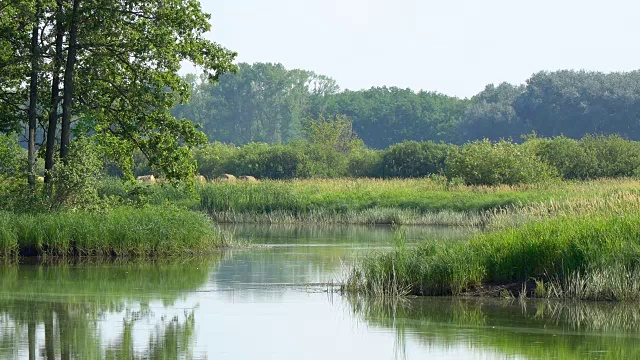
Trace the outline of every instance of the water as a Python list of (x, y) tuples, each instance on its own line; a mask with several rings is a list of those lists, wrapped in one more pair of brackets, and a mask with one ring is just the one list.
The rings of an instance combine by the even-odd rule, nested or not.
[[(329, 291), (332, 282), (340, 277), (342, 266), (372, 251), (383, 251), (391, 246), (393, 235), (389, 228), (341, 227), (282, 227), (242, 226), (229, 229), (263, 247), (226, 252), (214, 258), (155, 262), (116, 262), (7, 266), (0, 269), (0, 359), (95, 359), (410, 359), (427, 358), (450, 359), (640, 359), (640, 306), (635, 304), (566, 303), (533, 301), (522, 303), (513, 300), (432, 298), (407, 300), (391, 304), (345, 297)], [(423, 237), (434, 237), (457, 241), (465, 236), (464, 230), (440, 228), (409, 228), (406, 235), (410, 242)]]

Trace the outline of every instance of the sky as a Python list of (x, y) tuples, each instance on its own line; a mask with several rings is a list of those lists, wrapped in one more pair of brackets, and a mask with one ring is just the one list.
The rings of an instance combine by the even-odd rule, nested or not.
[[(263, 62), (282, 63), (286, 68), (309, 70), (335, 79), (342, 89), (356, 90), (379, 86), (390, 86), (440, 92), (452, 96), (469, 97), (483, 90), (487, 84), (506, 82), (521, 84), (534, 73), (543, 70), (569, 69), (603, 71), (627, 71), (640, 69), (640, 22), (636, 19), (640, 11), (640, 1), (632, 0), (410, 0), (201, 0), (203, 10), (211, 15), (212, 30), (206, 37), (238, 53), (237, 62)], [(194, 70), (186, 65), (182, 72)]]

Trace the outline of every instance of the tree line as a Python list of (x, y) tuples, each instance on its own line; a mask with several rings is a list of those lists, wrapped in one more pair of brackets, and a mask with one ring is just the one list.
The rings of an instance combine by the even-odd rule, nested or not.
[(586, 135), (618, 134), (627, 139), (640, 140), (640, 71), (607, 74), (598, 72), (574, 71), (539, 72), (533, 75), (522, 85), (508, 84), (490, 85), (468, 100), (428, 91), (415, 91), (393, 87), (375, 87), (367, 90), (341, 91), (335, 80), (306, 70), (288, 70), (281, 64), (256, 63), (239, 65), (239, 72), (222, 75), (216, 85), (192, 75), (186, 77), (193, 95), (190, 103), (173, 107), (172, 114), (190, 119), (201, 125), (209, 140), (240, 145), (252, 142), (287, 143), (303, 137), (303, 130), (309, 118), (344, 116), (352, 123), (354, 132), (368, 147), (381, 149), (403, 141), (430, 141), (460, 144), (486, 138), (494, 141), (509, 138), (519, 142), (522, 136), (534, 132), (545, 137), (564, 136), (578, 140)]

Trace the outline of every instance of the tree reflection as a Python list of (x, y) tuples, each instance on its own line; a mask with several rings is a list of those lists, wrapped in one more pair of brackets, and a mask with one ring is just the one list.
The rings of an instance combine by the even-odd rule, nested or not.
[[(6, 266), (0, 269), (0, 358), (59, 359), (193, 359), (195, 320), (193, 309), (188, 309), (178, 315), (172, 314), (170, 306), (206, 283), (213, 262), (209, 259), (175, 263), (107, 263), (22, 266)], [(135, 336), (137, 326), (143, 327), (143, 335)], [(162, 304), (152, 308), (148, 305), (153, 302)]]

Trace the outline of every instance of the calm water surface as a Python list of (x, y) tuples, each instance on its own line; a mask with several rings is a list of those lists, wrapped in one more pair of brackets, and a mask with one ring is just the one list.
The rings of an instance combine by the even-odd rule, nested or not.
[[(228, 251), (215, 258), (177, 261), (5, 266), (0, 273), (0, 359), (375, 359), (640, 359), (640, 306), (633, 304), (570, 303), (438, 298), (412, 299), (393, 304), (383, 304), (356, 298), (347, 298), (326, 290), (341, 276), (343, 267), (358, 257), (374, 251), (385, 251), (393, 244), (393, 232), (387, 228), (345, 227), (285, 227), (238, 226), (230, 228), (237, 236), (265, 246), (248, 250)], [(440, 228), (407, 228), (409, 242), (428, 237), (458, 241), (466, 236), (465, 230)]]

